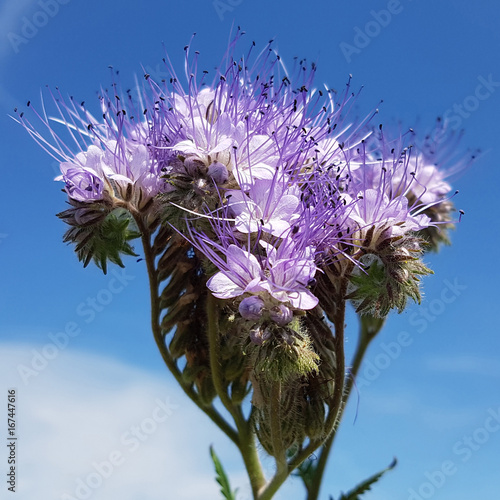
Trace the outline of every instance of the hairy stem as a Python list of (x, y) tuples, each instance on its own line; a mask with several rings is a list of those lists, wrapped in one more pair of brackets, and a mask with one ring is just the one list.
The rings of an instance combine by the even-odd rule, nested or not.
[(259, 498), (258, 496), (259, 492), (266, 483), (266, 479), (258, 456), (254, 434), (250, 426), (248, 425), (246, 430), (240, 430), (240, 443), (239, 450), (242, 456), (249, 478), (254, 498), (255, 499)]
[(234, 405), (228, 394), (223, 382), (223, 378), (220, 361), (218, 354), (220, 350), (220, 335), (218, 322), (219, 318), (217, 301), (212, 294), (208, 294), (207, 301), (208, 332), (209, 342), (210, 363), (212, 378), (216, 391), (224, 406), (234, 419), (238, 432), (238, 443), (236, 443), (241, 454), (248, 474), (254, 497), (256, 497), (258, 491), (265, 483), (265, 479), (257, 452), (254, 438), (249, 421), (245, 421), (240, 405)]
[[(286, 472), (278, 469), (274, 477), (262, 492), (258, 498), (260, 500), (270, 500), (287, 478), (292, 471), (296, 468), (316, 450), (328, 441), (334, 433), (334, 428), (342, 413), (345, 376), (344, 345), (345, 300), (341, 300), (336, 308), (334, 325), (335, 327), (335, 353), (337, 364), (336, 370), (334, 392), (328, 415), (325, 424), (325, 438), (322, 440), (316, 440), (312, 441), (289, 461)], [(319, 483), (317, 489), (319, 493)]]
[[(360, 332), (357, 347), (351, 365), (351, 374), (346, 383), (342, 399), (342, 404), (338, 416), (338, 422), (340, 422), (352, 390), (353, 385), (365, 354), (371, 341), (380, 330), (384, 323), (384, 320), (378, 320), (371, 318), (371, 322), (362, 316), (360, 320)], [(327, 462), (337, 433), (337, 429), (335, 429), (324, 443), (315, 469), (314, 476), (311, 486), (308, 490), (307, 500), (317, 500)]]
[(281, 380), (273, 383), (271, 392), (270, 405), (271, 405), (270, 412), (270, 421), (272, 445), (277, 468), (277, 475), (280, 474), (286, 473), (287, 470), (286, 451), (283, 447), (282, 428), (281, 430), (282, 418), (281, 406), (282, 392)]
[(154, 256), (151, 244), (151, 235), (143, 220), (141, 214), (132, 212), (138, 228), (141, 234), (141, 238), (144, 250), (144, 256), (148, 272), (151, 304), (151, 327), (156, 344), (164, 362), (188, 397), (203, 411), (204, 411), (215, 424), (237, 445), (239, 445), (238, 434), (234, 429), (213, 406), (207, 406), (203, 404), (191, 385), (184, 381), (175, 361), (171, 356), (166, 345), (159, 321), (161, 309), (160, 311), (158, 288), (159, 286), (157, 275)]
[(220, 351), (220, 339), (218, 306), (215, 298), (210, 292), (207, 297), (207, 301), (206, 305), (207, 309), (209, 347), (210, 365), (212, 380), (218, 396), (226, 409), (231, 414), (238, 428), (242, 423), (242, 415), (237, 410), (237, 406), (234, 405), (228, 394), (223, 382), (223, 375), (221, 369), (221, 363), (218, 354)]

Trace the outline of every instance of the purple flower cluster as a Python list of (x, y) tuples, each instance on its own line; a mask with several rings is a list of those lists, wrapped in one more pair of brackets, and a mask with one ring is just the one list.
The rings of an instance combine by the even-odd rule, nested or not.
[(253, 46), (245, 57), (234, 58), (237, 35), (211, 82), (205, 72), (198, 78), (198, 53), (192, 57), (186, 47), (186, 89), (170, 64), (166, 64), (172, 78), (157, 83), (147, 76), (137, 105), (132, 98), (102, 92), (100, 120), (89, 113), (84, 104), (66, 103), (59, 94), (54, 97), (60, 117), (53, 121), (63, 125), (75, 149), (62, 140), (45, 112), (38, 115), (51, 136), (47, 140), (23, 115), (20, 120), (35, 139), (60, 162), (61, 179), (71, 200), (88, 203), (104, 200), (133, 200), (138, 196), (178, 209), (188, 223), (188, 231), (176, 226), (218, 270), (206, 284), (217, 298), (236, 301), (241, 317), (255, 322), (266, 318), (282, 326), (319, 304), (313, 288), (318, 274), (334, 258), (357, 262), (357, 251), (376, 252), (384, 240), (389, 242), (434, 226), (441, 221), (429, 210), (448, 201), (451, 188), (446, 179), (446, 173), (433, 163), (425, 147), (405, 147), (405, 137), (389, 140), (370, 128), (370, 117), (357, 123), (346, 122), (346, 103), (355, 98), (348, 83), (342, 95), (314, 88), (315, 65), (301, 61), (290, 74), (270, 45), (257, 55)]
[[(57, 94), (51, 93), (59, 117), (48, 117), (44, 104), (43, 113), (34, 112), (46, 129), (48, 138), (40, 132), (26, 117), (23, 113), (19, 114), (19, 120), (31, 135), (60, 165), (61, 174), (56, 180), (65, 182), (65, 190), (71, 200), (90, 203), (103, 200), (129, 200), (138, 196), (149, 200), (165, 189), (165, 182), (162, 178), (158, 163), (151, 153), (149, 120), (131, 106), (127, 106), (127, 100), (118, 96), (111, 97), (106, 91), (100, 97), (101, 119), (96, 118), (86, 108), (84, 102), (77, 104), (72, 97), (67, 103), (58, 90)], [(136, 120), (135, 115), (141, 118)]]

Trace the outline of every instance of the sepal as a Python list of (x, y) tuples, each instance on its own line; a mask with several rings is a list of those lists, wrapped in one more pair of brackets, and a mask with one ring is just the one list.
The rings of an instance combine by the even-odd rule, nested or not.
[(121, 257), (123, 255), (137, 256), (129, 242), (140, 236), (130, 213), (124, 209), (118, 208), (113, 209), (105, 203), (96, 203), (90, 204), (83, 203), (57, 215), (72, 227), (64, 235), (63, 241), (67, 243), (73, 243), (79, 260), (87, 267), (91, 260), (106, 274), (108, 261), (124, 267)]
[(378, 318), (384, 318), (393, 309), (397, 309), (400, 314), (405, 308), (410, 298), (420, 305), (421, 300), (420, 283), (421, 276), (434, 273), (419, 258), (422, 251), (423, 240), (413, 236), (409, 236), (383, 248), (365, 254), (360, 260), (360, 266), (355, 269), (350, 278), (346, 299), (351, 300), (358, 314), (368, 314)]

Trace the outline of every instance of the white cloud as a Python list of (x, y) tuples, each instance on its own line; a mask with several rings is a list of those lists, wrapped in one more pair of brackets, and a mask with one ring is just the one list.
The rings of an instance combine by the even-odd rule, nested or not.
[(469, 355), (458, 355), (454, 356), (430, 357), (427, 361), (427, 369), (435, 371), (471, 375), (477, 375), (489, 377), (500, 377), (500, 366), (498, 359)]
[[(94, 354), (67, 351), (26, 385), (19, 376), (18, 365), (30, 366), (32, 345), (0, 344), (0, 364), (3, 370), (1, 395), (6, 399), (7, 388), (15, 387), (17, 392), (18, 472), (17, 500), (81, 500), (161, 500), (221, 500), (208, 450), (209, 445), (213, 444), (229, 475), (233, 488), (238, 487), (238, 500), (250, 500), (251, 494), (242, 463), (234, 446), (180, 390), (166, 371), (164, 378), (115, 360)], [(305, 493), (298, 479), (292, 479), (277, 498), (302, 498)], [(268, 459), (264, 462), (270, 473), (273, 468), (273, 460)]]

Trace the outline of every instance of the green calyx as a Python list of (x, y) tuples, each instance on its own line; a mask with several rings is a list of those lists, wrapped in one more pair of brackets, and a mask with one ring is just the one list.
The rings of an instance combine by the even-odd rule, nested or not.
[(287, 327), (282, 327), (275, 324), (270, 324), (264, 328), (271, 329), (271, 337), (260, 346), (250, 343), (246, 349), (246, 353), (250, 360), (250, 365), (257, 376), (268, 380), (285, 382), (309, 375), (318, 370), (319, 357), (312, 347), (312, 343), (308, 334), (301, 328), (299, 319), (295, 318)]
[(420, 242), (417, 238), (411, 238), (411, 241), (400, 240), (397, 246), (388, 246), (379, 254), (371, 253), (366, 255), (361, 260), (363, 267), (351, 276), (347, 299), (352, 300), (358, 314), (370, 314), (377, 318), (384, 318), (391, 309), (397, 309), (400, 314), (407, 305), (409, 298), (417, 303), (421, 303), (420, 280), (421, 276), (434, 273), (419, 259), (421, 253)]
[(79, 220), (74, 220), (68, 214), (70, 210), (57, 215), (73, 226), (64, 235), (64, 242), (76, 244), (75, 251), (85, 267), (93, 260), (98, 267), (106, 274), (108, 261), (123, 267), (125, 267), (120, 257), (124, 255), (137, 256), (129, 242), (141, 236), (140, 235), (130, 214), (126, 209), (118, 208), (111, 210), (106, 207), (95, 207), (89, 206), (89, 213), (96, 214), (91, 220), (89, 216), (84, 223), (78, 223), (83, 217), (79, 213)]

